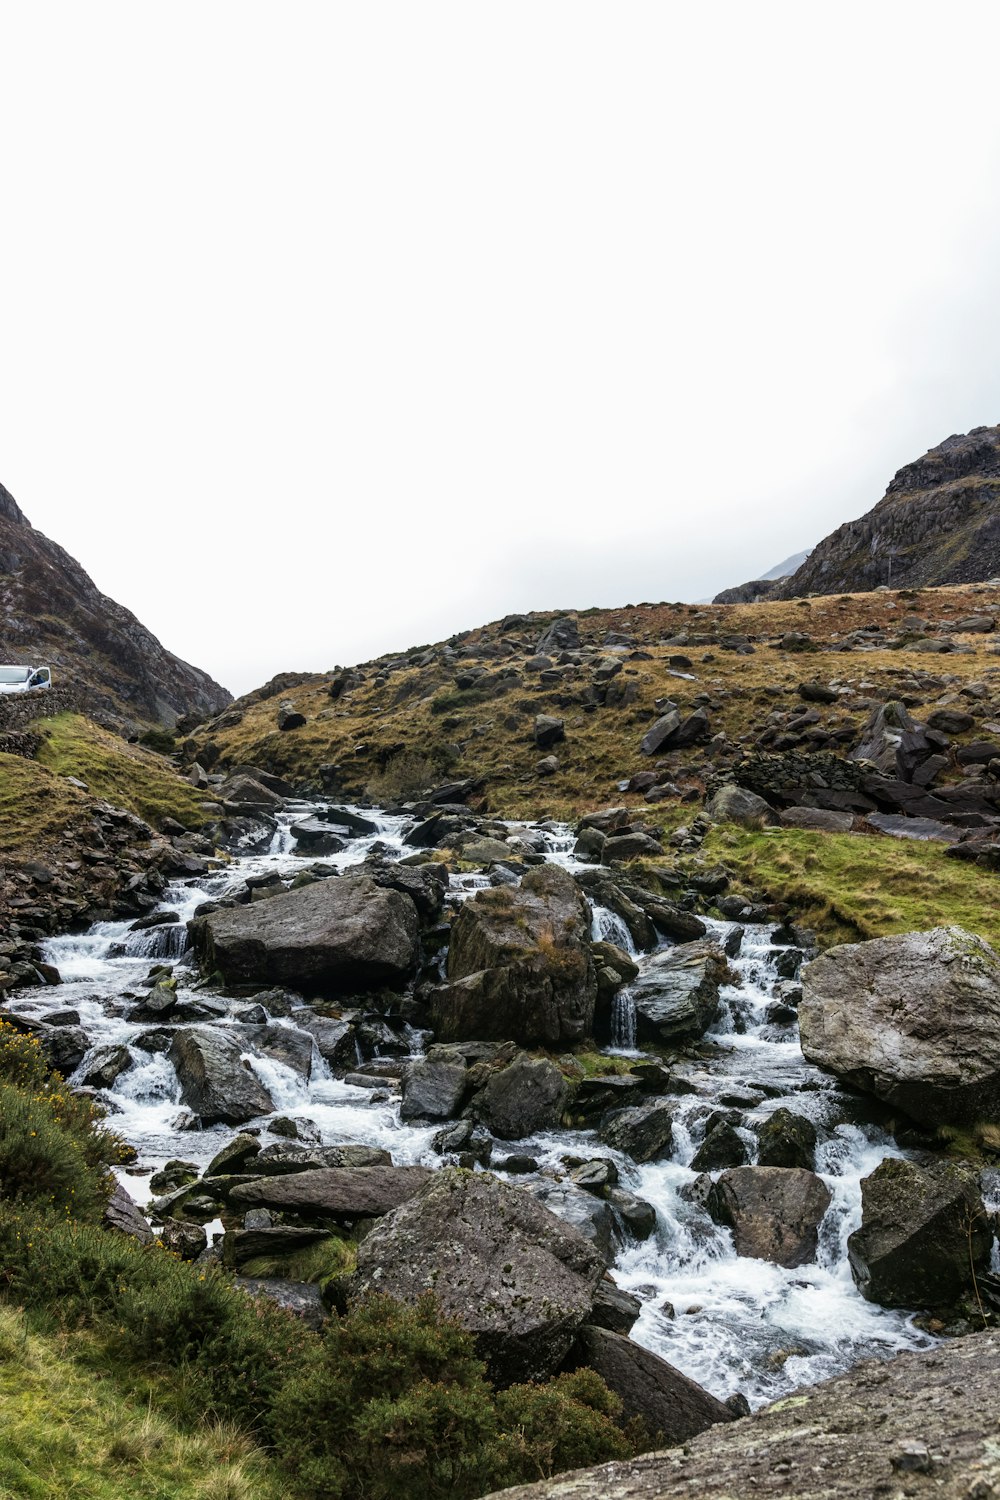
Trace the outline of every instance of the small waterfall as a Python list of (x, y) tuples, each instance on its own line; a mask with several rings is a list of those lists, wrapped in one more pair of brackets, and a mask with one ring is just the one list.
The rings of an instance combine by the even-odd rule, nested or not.
[(156, 959), (177, 960), (183, 957), (189, 946), (189, 938), (186, 926), (182, 922), (162, 926), (130, 934), (124, 944), (124, 957), (149, 960)]
[(636, 1008), (634, 995), (630, 987), (624, 985), (616, 994), (612, 1003), (611, 1034), (612, 1049), (617, 1052), (633, 1053), (636, 1048)]
[(606, 941), (614, 944), (630, 956), (636, 957), (637, 950), (627, 925), (619, 915), (607, 908), (595, 905), (593, 909), (592, 924), (592, 940), (597, 941)]

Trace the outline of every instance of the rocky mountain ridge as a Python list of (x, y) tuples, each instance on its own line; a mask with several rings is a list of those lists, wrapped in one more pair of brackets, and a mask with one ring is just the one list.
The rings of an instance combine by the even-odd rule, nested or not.
[(968, 583), (992, 578), (1000, 572), (1000, 426), (979, 426), (966, 433), (951, 436), (917, 460), (901, 468), (890, 483), (882, 500), (862, 517), (841, 526), (816, 546), (797, 570), (778, 581), (759, 580), (720, 592), (715, 603), (746, 603), (765, 598), (792, 599), (814, 594), (868, 591), (882, 586), (921, 587)]
[(222, 711), (232, 696), (206, 673), (171, 654), (129, 610), (101, 593), (83, 568), (61, 547), (33, 527), (9, 491), (0, 486), (0, 657), (4, 662), (52, 665), (55, 682), (76, 687), (89, 712), (171, 725), (187, 713), (202, 716)]

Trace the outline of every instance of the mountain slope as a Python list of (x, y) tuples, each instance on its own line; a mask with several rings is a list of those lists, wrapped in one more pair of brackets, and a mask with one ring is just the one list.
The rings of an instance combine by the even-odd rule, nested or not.
[(170, 724), (185, 714), (205, 715), (220, 712), (230, 700), (228, 692), (206, 674), (170, 653), (130, 611), (100, 593), (86, 572), (65, 550), (33, 528), (10, 493), (0, 485), (0, 661), (52, 665), (57, 684), (82, 688), (87, 708)]
[(811, 549), (806, 549), (786, 559), (755, 580), (721, 591), (711, 602), (717, 604), (734, 604), (753, 603), (772, 596), (777, 582), (795, 574), (809, 558)]
[(896, 473), (882, 500), (864, 516), (842, 526), (820, 543), (796, 572), (776, 586), (769, 597), (790, 599), (813, 593), (861, 592), (882, 585), (920, 587), (987, 580), (1000, 573), (1000, 427), (979, 427), (964, 435), (954, 435)]

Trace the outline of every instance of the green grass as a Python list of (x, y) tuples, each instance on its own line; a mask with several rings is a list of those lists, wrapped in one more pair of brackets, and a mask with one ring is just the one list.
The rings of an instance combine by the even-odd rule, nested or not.
[(57, 840), (65, 828), (85, 815), (87, 803), (85, 796), (49, 771), (33, 762), (14, 755), (0, 754), (0, 855), (34, 855)]
[(0, 1305), (0, 1500), (134, 1500), (277, 1500), (283, 1490), (272, 1477), (270, 1462), (233, 1427), (203, 1425), (195, 1435), (182, 1432), (149, 1403), (121, 1392), (109, 1367), (74, 1358), (73, 1345), (83, 1347), (83, 1336), (42, 1336), (32, 1331), (22, 1311)]
[(981, 936), (1000, 951), (1000, 876), (948, 858), (942, 845), (850, 834), (836, 835), (796, 829), (749, 830), (721, 825), (713, 829), (702, 847), (709, 862), (721, 861), (735, 873), (741, 893), (785, 902), (798, 922), (815, 929), (822, 943), (847, 942), (942, 925), (959, 925)]
[(91, 794), (134, 813), (154, 827), (160, 827), (167, 816), (192, 829), (199, 828), (205, 821), (200, 795), (161, 756), (129, 744), (81, 715), (63, 714), (36, 725), (44, 740), (37, 757), (38, 764), (58, 777), (75, 776), (86, 784)]

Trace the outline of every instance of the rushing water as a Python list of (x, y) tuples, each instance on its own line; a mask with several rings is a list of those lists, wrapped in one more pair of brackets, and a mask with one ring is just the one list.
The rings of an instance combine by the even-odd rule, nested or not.
[[(565, 1173), (565, 1157), (613, 1157), (623, 1187), (655, 1205), (656, 1233), (642, 1244), (623, 1238), (613, 1272), (618, 1285), (638, 1295), (644, 1305), (632, 1336), (722, 1397), (740, 1388), (755, 1406), (862, 1360), (931, 1343), (905, 1313), (886, 1311), (864, 1301), (854, 1287), (847, 1260), (846, 1239), (860, 1221), (860, 1181), (887, 1155), (899, 1154), (891, 1139), (870, 1123), (843, 1123), (843, 1100), (831, 1079), (804, 1062), (794, 1025), (773, 1008), (778, 980), (768, 929), (747, 928), (734, 964), (742, 983), (724, 990), (721, 1016), (706, 1040), (681, 1067), (688, 1092), (677, 1097), (672, 1158), (640, 1166), (600, 1144), (594, 1132), (559, 1131), (518, 1142), (517, 1151), (538, 1160), (539, 1177), (515, 1179), (528, 1188)], [(209, 1020), (224, 1027), (236, 1024), (247, 1000), (224, 1002), (197, 989), (197, 973), (185, 963), (186, 924), (198, 906), (250, 880), (302, 870), (289, 826), (308, 809), (301, 805), (283, 813), (268, 853), (243, 856), (208, 876), (176, 882), (166, 893), (161, 909), (178, 913), (179, 922), (130, 934), (128, 922), (101, 922), (83, 935), (58, 937), (47, 944), (46, 959), (59, 968), (65, 983), (42, 1000), (36, 991), (16, 1002), (25, 1011), (74, 1008), (94, 1045), (125, 1043), (134, 1061), (106, 1094), (114, 1128), (137, 1148), (140, 1164), (122, 1177), (138, 1202), (149, 1200), (149, 1174), (174, 1157), (205, 1165), (234, 1132), (230, 1126), (187, 1129), (177, 1078), (166, 1054), (144, 1052), (136, 1042), (151, 1024), (126, 1020), (129, 999), (140, 995), (152, 961), (174, 963), (181, 1001), (212, 1005)], [(717, 1226), (685, 1194), (697, 1175), (690, 1166), (714, 1110), (738, 1104), (743, 1122), (756, 1123), (783, 1104), (814, 1121), (820, 1136), (816, 1168), (832, 1192), (816, 1262), (790, 1270), (735, 1255), (730, 1231)], [(386, 1148), (398, 1164), (440, 1165), (430, 1141), (439, 1127), (401, 1124), (398, 1098), (338, 1080), (314, 1050), (310, 1077), (270, 1057), (247, 1056), (280, 1112), (310, 1124), (325, 1144), (356, 1142)], [(375, 849), (392, 858), (402, 853), (407, 820), (365, 811), (379, 832), (352, 840), (344, 852), (319, 861), (344, 870)], [(615, 1001), (611, 1053), (636, 1056), (635, 1003), (627, 987)], [(617, 915), (598, 906), (593, 913), (593, 936), (619, 945), (642, 968), (649, 955), (636, 954), (628, 929)], [(547, 858), (573, 869), (572, 838), (562, 829), (545, 832)], [(454, 899), (465, 899), (490, 882), (487, 877), (464, 875), (451, 882)], [(732, 923), (710, 923), (720, 941), (733, 937)], [(740, 1125), (753, 1160), (756, 1136)]]

